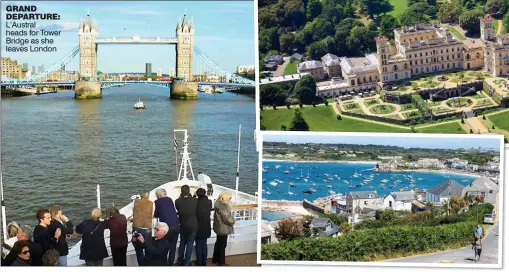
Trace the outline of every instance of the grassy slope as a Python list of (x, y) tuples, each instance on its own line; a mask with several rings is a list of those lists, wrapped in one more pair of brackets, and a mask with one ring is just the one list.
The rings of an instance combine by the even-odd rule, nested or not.
[(399, 15), (403, 12), (408, 8), (408, 1), (406, 0), (389, 0), (390, 4), (395, 8), (392, 11), (387, 14), (389, 14), (397, 18), (399, 18)]
[(453, 134), (466, 134), (465, 130), (460, 126), (459, 122), (452, 122), (454, 123), (450, 123), (433, 126), (428, 127), (420, 129), (416, 129), (417, 132), (422, 133), (432, 133)]
[(284, 70), (284, 75), (298, 74), (297, 73), (297, 64), (299, 63), (298, 61), (294, 61), (289, 63), (288, 64)]
[(452, 34), (458, 39), (461, 40), (465, 40), (466, 38), (459, 32), (454, 28), (450, 26), (446, 26), (446, 27), (451, 33)]

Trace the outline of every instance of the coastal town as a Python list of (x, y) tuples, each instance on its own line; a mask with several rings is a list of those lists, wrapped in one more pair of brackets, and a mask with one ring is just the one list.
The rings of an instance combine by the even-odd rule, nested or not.
[[(476, 219), (487, 229), (498, 221), (500, 183), (501, 179), (499, 150), (478, 148), (453, 150), (431, 151), (427, 154), (438, 154), (437, 157), (414, 156), (422, 151), (414, 150), (402, 155), (392, 155), (402, 151), (397, 149), (389, 155), (379, 155), (373, 158), (369, 150), (392, 150), (387, 146), (377, 146), (357, 148), (353, 145), (342, 146), (318, 144), (307, 144), (293, 145), (281, 143), (265, 143), (263, 168), (262, 233), (262, 253), (273, 245), (288, 240), (346, 236), (365, 229), (379, 228), (398, 223), (414, 225), (416, 220), (430, 220), (436, 223), (445, 218), (464, 217), (474, 212)], [(307, 161), (302, 159), (303, 152), (308, 152), (323, 156), (335, 153), (340, 159), (328, 160), (318, 157), (317, 161)], [(373, 260), (378, 261), (395, 258), (391, 254), (387, 256), (379, 256)], [(314, 174), (326, 166), (327, 173)], [(402, 256), (413, 256), (419, 252), (408, 252)], [(480, 160), (465, 159), (468, 157), (484, 158)], [(370, 155), (373, 159), (366, 161), (365, 157)], [(311, 169), (311, 176), (307, 171), (301, 169)], [(447, 157), (450, 152), (453, 156)], [(350, 259), (339, 259), (345, 261)]]

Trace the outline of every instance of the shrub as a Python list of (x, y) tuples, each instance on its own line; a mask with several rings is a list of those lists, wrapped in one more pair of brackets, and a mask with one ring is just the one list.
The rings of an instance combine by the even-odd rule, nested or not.
[(495, 127), (496, 126), (492, 125), (492, 129), (495, 129)]
[(484, 114), (483, 116), (483, 120), (486, 120), (486, 118)]
[(387, 258), (403, 254), (408, 254), (432, 250), (443, 250), (452, 245), (469, 245), (472, 241), (472, 234), (477, 224), (471, 221), (432, 227), (410, 226), (394, 226), (377, 229), (367, 229), (355, 231), (336, 238), (325, 237), (321, 238), (304, 238), (272, 244), (262, 246), (261, 255), (261, 260), (295, 260), (318, 261), (370, 261), (376, 258)]
[(290, 103), (287, 103), (286, 106), (289, 110), (290, 108)]
[(337, 117), (337, 120), (342, 120), (341, 114), (340, 116), (339, 114), (335, 117)]
[(284, 218), (286, 219), (281, 220), (275, 228), (275, 233), (278, 239), (285, 240), (291, 240), (303, 236), (303, 234), (301, 230), (302, 229), (300, 221), (289, 218)]
[(470, 134), (473, 134), (473, 130), (471, 128), (470, 130)]
[(461, 120), (461, 124), (464, 124), (465, 123), (463, 117)]
[(312, 106), (315, 107), (316, 107), (316, 106), (315, 102), (312, 102)]
[(302, 108), (303, 108), (303, 103), (299, 103), (299, 107)]
[(281, 125), (281, 130), (286, 131), (287, 127), (285, 125)]
[(327, 105), (328, 107), (328, 101), (326, 99), (324, 103), (326, 107)]
[(260, 105), (260, 110), (263, 111), (264, 110), (264, 106), (262, 105)]
[(273, 109), (276, 110), (277, 109), (277, 105), (275, 104), (273, 104)]

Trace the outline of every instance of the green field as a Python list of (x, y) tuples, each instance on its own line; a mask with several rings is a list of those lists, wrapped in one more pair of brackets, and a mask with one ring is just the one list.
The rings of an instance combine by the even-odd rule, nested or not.
[(419, 133), (434, 133), (453, 134), (466, 134), (466, 133), (462, 127), (460, 126), (459, 122), (453, 122), (451, 123), (441, 124), (420, 129), (415, 130)]
[[(336, 115), (331, 107), (320, 106), (315, 108), (310, 107), (300, 109), (304, 118), (308, 124), (311, 131), (333, 131), (356, 132), (394, 132), (407, 133), (411, 132), (410, 129), (405, 129), (364, 121), (357, 119), (349, 118), (348, 116), (342, 115), (342, 120), (337, 120)], [(294, 109), (281, 109), (277, 110), (269, 110), (261, 111), (261, 125), (265, 126), (267, 130), (281, 130), (281, 126), (284, 125), (289, 129), (293, 114)]]
[(463, 34), (462, 34), (455, 29), (455, 28), (450, 26), (446, 26), (446, 27), (451, 33), (453, 35), (458, 39), (460, 40), (464, 40), (466, 39)]
[(297, 61), (293, 61), (289, 63), (288, 64), (285, 68), (284, 73), (284, 75), (288, 75), (297, 74), (297, 66), (299, 62)]
[(495, 126), (497, 129), (501, 129), (507, 131), (509, 131), (509, 113), (508, 111), (488, 116), (486, 116)]
[(399, 15), (405, 11), (408, 7), (408, 0), (389, 0), (390, 4), (395, 8), (387, 14), (389, 14), (397, 18), (399, 18)]

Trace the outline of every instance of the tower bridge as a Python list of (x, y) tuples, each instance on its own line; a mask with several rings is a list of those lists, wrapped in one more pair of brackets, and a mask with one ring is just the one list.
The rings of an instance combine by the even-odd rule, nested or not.
[[(186, 12), (181, 22), (177, 22), (176, 30), (176, 37), (143, 37), (136, 35), (125, 37), (98, 37), (98, 27), (92, 21), (89, 13), (84, 21), (80, 22), (78, 31), (79, 43), (73, 50), (62, 59), (43, 72), (33, 76), (27, 80), (10, 80), (1, 82), (3, 86), (46, 85), (74, 85), (75, 99), (102, 98), (102, 89), (121, 84), (147, 84), (160, 87), (170, 87), (170, 98), (175, 99), (197, 99), (198, 85), (213, 85), (227, 88), (238, 87), (255, 87), (255, 82), (229, 72), (213, 62), (201, 51), (194, 46), (195, 27), (193, 22), (187, 18)], [(97, 76), (97, 53), (99, 45), (107, 45), (109, 44), (128, 44), (133, 45), (142, 44), (175, 45), (176, 60), (175, 65), (176, 76), (171, 84), (166, 82), (135, 81), (101, 82)], [(76, 55), (79, 55), (79, 75), (77, 80), (73, 82), (41, 82), (46, 78), (67, 65)], [(194, 57), (195, 53), (198, 62), (220, 76), (225, 78), (227, 82), (197, 82), (193, 76)]]

